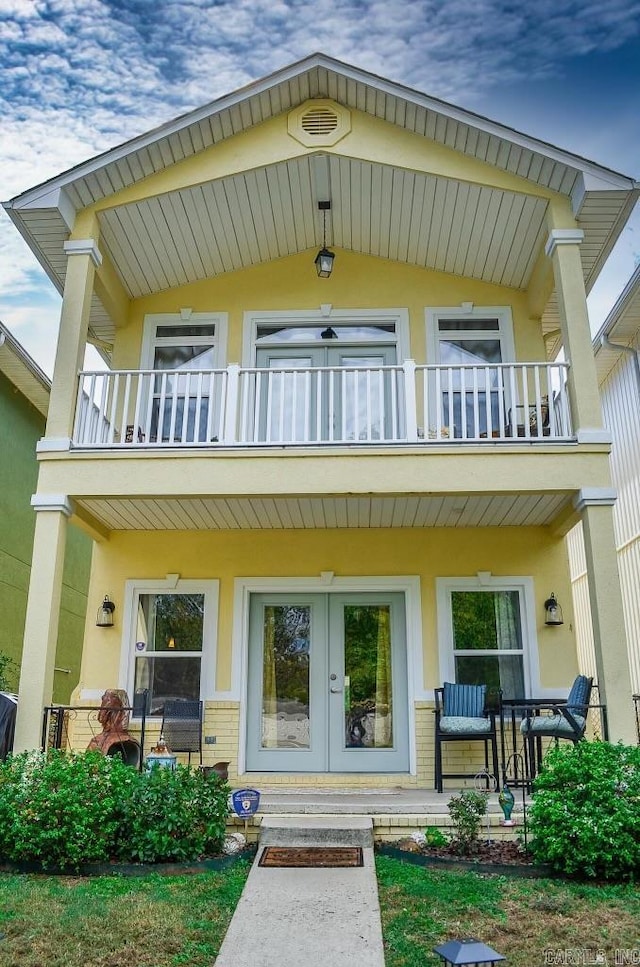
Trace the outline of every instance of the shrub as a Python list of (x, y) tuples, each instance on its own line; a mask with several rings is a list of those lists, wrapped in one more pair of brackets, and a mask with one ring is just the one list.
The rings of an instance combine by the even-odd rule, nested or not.
[(226, 784), (216, 775), (205, 777), (202, 772), (192, 771), (185, 766), (179, 766), (173, 771), (156, 766), (135, 784), (131, 796), (126, 799), (123, 820), (120, 828), (118, 851), (121, 857), (141, 862), (184, 861), (216, 851), (220, 846), (224, 837), (228, 791)]
[(607, 743), (582, 741), (573, 746), (553, 748), (546, 755), (543, 769), (534, 784), (534, 798), (529, 815), (533, 835), (532, 852), (537, 861), (546, 863), (565, 874), (593, 878), (618, 879), (640, 874), (640, 748)]
[(6, 654), (0, 652), (0, 691), (9, 692), (14, 691), (16, 683), (16, 675), (18, 667), (16, 663)]
[(85, 864), (110, 860), (151, 862), (177, 860), (188, 861), (216, 851), (223, 838), (227, 808), (228, 786), (217, 776), (207, 776), (180, 766), (175, 772), (155, 767), (151, 773), (139, 773), (123, 763), (119, 757), (105, 757), (97, 752), (66, 754), (57, 749), (46, 753), (26, 753), (10, 758), (0, 766), (0, 858), (14, 862), (34, 862), (46, 869), (77, 870)]
[(488, 794), (484, 792), (471, 790), (464, 790), (456, 796), (451, 797), (448, 806), (454, 829), (451, 839), (451, 843), (458, 853), (468, 854), (472, 849), (478, 837), (482, 819), (486, 815), (488, 799)]
[(95, 752), (82, 755), (65, 756), (61, 751), (53, 750), (49, 754), (27, 753), (10, 758), (0, 768), (0, 856), (15, 862), (36, 862), (44, 868), (77, 869), (81, 864), (107, 860), (110, 855), (117, 826), (112, 795), (112, 774), (125, 768), (119, 760), (108, 759)]
[(449, 839), (438, 827), (428, 826), (425, 831), (425, 842), (428, 847), (437, 848), (442, 848), (449, 845)]

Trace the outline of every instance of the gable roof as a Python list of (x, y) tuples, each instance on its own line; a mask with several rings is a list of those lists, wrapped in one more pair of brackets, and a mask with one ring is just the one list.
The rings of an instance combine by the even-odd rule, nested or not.
[[(325, 97), (351, 110), (360, 111), (569, 198), (586, 239), (581, 248), (587, 290), (591, 287), (633, 207), (639, 190), (634, 179), (454, 105), (317, 53), (82, 163), (6, 202), (4, 206), (60, 292), (64, 283), (67, 259), (62, 249), (77, 211), (276, 116), (291, 111), (311, 98)], [(421, 193), (430, 218), (438, 200), (440, 222), (414, 263), (449, 271), (462, 264), (461, 272), (516, 287), (526, 287), (544, 232), (544, 202), (515, 192), (491, 193), (491, 199), (468, 196), (455, 179), (425, 179), (392, 163), (368, 165), (359, 159), (330, 157), (328, 170), (319, 180), (329, 181), (334, 199), (332, 214), (332, 244), (390, 258), (409, 259), (408, 221), (401, 213), (413, 209)], [(185, 224), (184, 266), (156, 257), (144, 243), (148, 223), (162, 226), (166, 216), (148, 204), (114, 207), (101, 214), (102, 241), (130, 297), (281, 256), (319, 245), (313, 183), (317, 178), (318, 156), (303, 151), (299, 160), (260, 168), (260, 178), (222, 179), (223, 207), (227, 225), (243, 227), (237, 245), (223, 225), (210, 251), (202, 258), (202, 240), (190, 229), (188, 214), (195, 201), (186, 191), (164, 198), (169, 215)], [(496, 218), (491, 230), (505, 240), (525, 223), (527, 248), (518, 261), (511, 252), (491, 253), (490, 235), (475, 261), (482, 267), (476, 274), (473, 260), (460, 261), (461, 238), (444, 236), (441, 226), (456, 226), (475, 204), (479, 234), (489, 211)], [(371, 209), (382, 210), (379, 239), (358, 222), (357, 205), (349, 195), (351, 183), (371, 193)], [(251, 213), (259, 208), (266, 187), (273, 223), (271, 237), (254, 238)], [(113, 334), (113, 322), (94, 294), (91, 316), (93, 337), (109, 341)], [(138, 266), (134, 251), (126, 248), (124, 220), (141, 232), (146, 263)], [(284, 225), (295, 209), (294, 193), (279, 186), (290, 180), (307, 188), (295, 228)], [(545, 326), (549, 331), (557, 325), (557, 308), (552, 297), (546, 311)], [(170, 232), (160, 239), (162, 248), (173, 249)], [(215, 199), (196, 199), (218, 211)], [(388, 204), (381, 188), (374, 194), (376, 184), (387, 184)], [(397, 222), (398, 238), (391, 236)]]
[(601, 327), (594, 338), (593, 343), (599, 382), (603, 383), (624, 351), (608, 345), (602, 340), (607, 338), (618, 344), (638, 350), (638, 337), (640, 333), (640, 263), (636, 268)]
[(0, 370), (6, 377), (39, 411), (43, 416), (47, 416), (51, 384), (49, 379), (4, 324), (0, 321)]

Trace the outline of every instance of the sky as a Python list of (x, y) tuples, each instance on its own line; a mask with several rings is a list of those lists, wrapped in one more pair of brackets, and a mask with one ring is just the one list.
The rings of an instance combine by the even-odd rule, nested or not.
[[(484, 115), (640, 180), (640, 0), (333, 0), (314, 4), (306, 0), (0, 0), (0, 198), (5, 200), (101, 152), (317, 51)], [(0, 317), (48, 375), (52, 374), (61, 299), (3, 210), (0, 214)], [(588, 301), (592, 330), (598, 329), (640, 259), (640, 208), (626, 227)]]

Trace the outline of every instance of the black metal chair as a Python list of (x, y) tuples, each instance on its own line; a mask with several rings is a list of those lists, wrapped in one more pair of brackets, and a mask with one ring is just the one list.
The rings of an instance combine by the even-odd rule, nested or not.
[(435, 689), (435, 787), (438, 792), (443, 792), (443, 779), (473, 778), (479, 773), (443, 772), (442, 761), (442, 745), (446, 742), (461, 741), (465, 742), (482, 741), (484, 745), (485, 770), (489, 774), (489, 747), (491, 747), (492, 773), (497, 784), (499, 780), (499, 771), (496, 720), (495, 711), (486, 707), (487, 689), (485, 685), (464, 685), (445, 682), (444, 687)]
[(161, 731), (170, 750), (177, 753), (188, 753), (188, 761), (190, 766), (192, 753), (198, 753), (200, 767), (202, 764), (203, 701), (176, 699), (165, 702)]
[(573, 682), (569, 695), (566, 700), (535, 701), (535, 709), (529, 709), (521, 724), (521, 732), (526, 738), (551, 737), (557, 740), (567, 739), (575, 743), (584, 737), (593, 682), (593, 678), (580, 675)]

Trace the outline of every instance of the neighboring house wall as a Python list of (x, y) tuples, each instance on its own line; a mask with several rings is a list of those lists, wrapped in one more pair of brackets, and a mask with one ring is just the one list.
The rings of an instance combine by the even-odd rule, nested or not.
[[(632, 357), (622, 352), (616, 364), (601, 385), (601, 391), (604, 419), (613, 436), (611, 467), (613, 483), (619, 495), (614, 508), (614, 523), (632, 682), (634, 693), (640, 693), (640, 422), (640, 390)], [(578, 525), (568, 536), (569, 554), (580, 665), (585, 672), (594, 675), (593, 637), (589, 608), (589, 594), (587, 585), (582, 526)], [(640, 333), (632, 344), (636, 349), (640, 349)]]
[[(0, 651), (8, 655), (17, 663), (9, 681), (17, 690), (31, 562), (35, 517), (29, 501), (37, 486), (36, 442), (44, 435), (45, 418), (16, 388), (4, 374), (0, 373)], [(78, 680), (85, 618), (92, 541), (77, 529), (70, 528), (66, 551), (53, 699), (57, 702), (67, 702)]]

